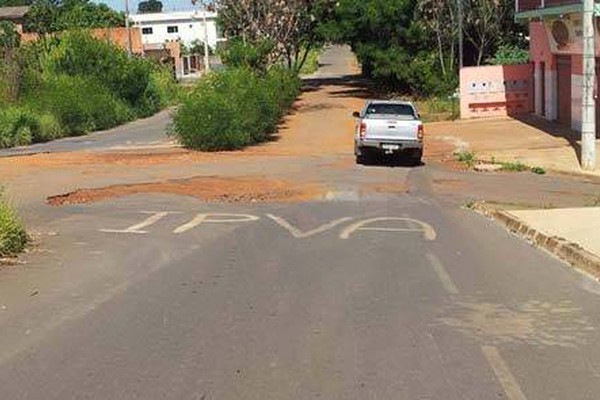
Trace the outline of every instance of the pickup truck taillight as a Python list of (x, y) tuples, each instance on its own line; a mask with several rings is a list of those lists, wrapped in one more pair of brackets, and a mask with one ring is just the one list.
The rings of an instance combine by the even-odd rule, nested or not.
[(425, 131), (424, 130), (424, 126), (425, 125), (421, 124), (418, 126), (418, 130), (417, 135), (419, 141), (422, 141), (424, 138)]
[(360, 138), (363, 140), (366, 134), (367, 128), (367, 124), (365, 122), (361, 122), (360, 127)]

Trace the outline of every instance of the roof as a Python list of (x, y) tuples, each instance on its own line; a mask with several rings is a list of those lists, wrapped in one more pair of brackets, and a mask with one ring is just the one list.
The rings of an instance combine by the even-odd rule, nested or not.
[(0, 7), (0, 20), (15, 20), (23, 18), (30, 10), (30, 6), (18, 6), (16, 7)]
[(217, 13), (200, 11), (196, 12), (192, 11), (187, 11), (185, 12), (175, 12), (153, 13), (143, 13), (130, 15), (130, 19), (135, 23), (153, 23), (171, 21), (184, 21), (201, 20), (205, 13), (207, 19), (217, 19)]

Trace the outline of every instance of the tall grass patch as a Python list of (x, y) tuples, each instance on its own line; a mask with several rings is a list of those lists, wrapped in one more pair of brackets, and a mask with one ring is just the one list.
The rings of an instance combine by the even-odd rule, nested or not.
[(27, 234), (19, 217), (8, 202), (4, 193), (0, 192), (0, 257), (8, 257), (16, 255), (24, 249), (29, 239)]

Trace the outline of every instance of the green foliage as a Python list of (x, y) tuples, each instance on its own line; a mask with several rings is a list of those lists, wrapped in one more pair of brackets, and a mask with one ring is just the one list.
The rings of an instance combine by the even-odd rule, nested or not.
[(3, 148), (22, 145), (26, 145), (32, 143), (35, 133), (38, 129), (38, 122), (35, 114), (30, 109), (19, 107), (11, 107), (0, 110), (0, 148)]
[(516, 45), (501, 45), (498, 49), (494, 57), (487, 60), (488, 64), (499, 65), (505, 65), (524, 64), (529, 62), (529, 52)]
[(461, 151), (454, 154), (457, 161), (464, 163), (466, 166), (470, 168), (474, 166), (476, 162), (476, 157), (475, 153), (468, 151)]
[(319, 59), (322, 53), (322, 49), (320, 46), (319, 48), (309, 49), (306, 59), (299, 72), (304, 75), (314, 74), (319, 68)]
[(501, 165), (502, 166), (501, 170), (505, 171), (516, 172), (522, 172), (527, 171), (531, 168), (526, 165), (520, 162), (502, 162)]
[(5, 108), (0, 113), (0, 148), (56, 139), (63, 136), (80, 135), (96, 130), (104, 130), (138, 117), (148, 116), (163, 108), (178, 97), (178, 86), (173, 76), (166, 69), (145, 59), (131, 58), (122, 50), (106, 41), (95, 39), (83, 32), (73, 31), (24, 45), (18, 51), (15, 63), (19, 69), (18, 96), (4, 96), (7, 79), (5, 71), (8, 64), (0, 65), (0, 102)]
[(532, 167), (531, 170), (534, 174), (542, 175), (546, 174), (546, 172), (544, 168), (540, 167)]
[(18, 47), (20, 42), (20, 36), (16, 29), (15, 25), (8, 21), (0, 21), (0, 53), (4, 53), (8, 50), (13, 49)]
[(264, 71), (268, 64), (268, 59), (274, 47), (274, 43), (270, 41), (266, 40), (261, 41), (254, 44), (250, 44), (245, 42), (240, 39), (232, 39), (225, 44), (220, 50), (220, 56), (224, 64), (233, 68), (246, 68), (258, 71)]
[(460, 116), (459, 106), (456, 99), (449, 98), (447, 97), (432, 97), (422, 100), (414, 101), (420, 114), (422, 122), (433, 122), (451, 120), (457, 120)]
[(54, 75), (46, 78), (39, 90), (33, 95), (28, 96), (28, 101), (32, 108), (41, 111), (49, 112), (57, 118), (63, 128), (65, 134), (70, 136), (84, 134), (97, 130), (101, 130), (110, 128), (134, 118), (134, 114), (130, 107), (92, 77), (86, 78), (82, 76)]
[(22, 222), (14, 210), (8, 202), (4, 193), (0, 190), (0, 257), (8, 257), (13, 256), (24, 250), (29, 240), (29, 238), (23, 226)]
[(203, 79), (178, 109), (174, 116), (172, 131), (185, 147), (206, 151), (234, 150), (265, 141), (275, 132), (277, 125), (292, 104), (300, 89), (300, 82), (297, 76), (288, 70), (282, 69), (272, 69), (264, 77), (247, 68), (232, 68)]
[[(200, 55), (204, 56), (205, 50), (204, 42), (198, 39), (196, 39), (191, 42), (189, 46), (182, 44), (182, 52), (187, 55)], [(211, 55), (213, 54), (213, 50), (209, 45), (208, 47), (208, 54)]]
[(330, 37), (334, 40), (349, 43), (355, 52), (361, 64), (365, 75), (373, 79), (387, 90), (406, 93), (419, 97), (448, 94), (457, 86), (456, 75), (450, 74), (445, 77), (441, 72), (439, 62), (436, 56), (434, 40), (419, 20), (416, 0), (341, 0), (337, 5), (335, 22), (326, 27)]
[(146, 95), (153, 66), (149, 61), (137, 58), (129, 58), (126, 52), (110, 42), (96, 39), (83, 32), (69, 32), (61, 35), (60, 44), (50, 51), (45, 61), (44, 69), (49, 73), (57, 75), (62, 74), (94, 78), (102, 82), (119, 98), (123, 99), (134, 108), (140, 108), (143, 114), (147, 112), (147, 102)]
[(26, 31), (39, 33), (43, 35), (50, 33), (75, 29), (81, 29), (100, 28), (125, 26), (125, 14), (112, 9), (105, 4), (97, 4), (89, 0), (66, 0), (62, 1), (54, 0), (36, 0), (26, 17), (24, 27)]
[(138, 7), (138, 13), (142, 14), (143, 13), (158, 13), (162, 12), (163, 8), (163, 3), (157, 0), (145, 0), (147, 1), (143, 1), (139, 2)]

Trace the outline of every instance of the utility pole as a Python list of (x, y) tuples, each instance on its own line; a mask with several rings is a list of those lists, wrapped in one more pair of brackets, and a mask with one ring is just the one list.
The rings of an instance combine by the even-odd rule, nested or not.
[(464, 15), (463, 0), (457, 0), (458, 10), (458, 36), (459, 58), (459, 68), (463, 68), (464, 64)]
[(127, 48), (128, 56), (131, 57), (132, 55), (132, 41), (130, 25), (130, 21), (129, 0), (125, 0), (125, 10), (126, 22), (125, 20), (127, 35)]
[(595, 35), (594, 22), (595, 18), (594, 13), (595, 0), (583, 0), (583, 87), (582, 110), (582, 142), (581, 165), (584, 170), (594, 170), (596, 167), (596, 108), (594, 96), (595, 86)]

